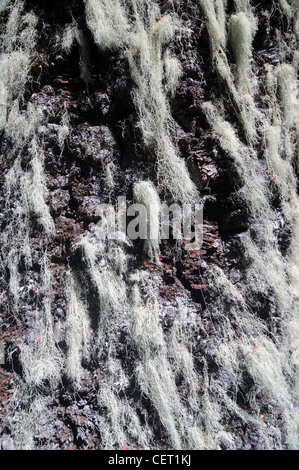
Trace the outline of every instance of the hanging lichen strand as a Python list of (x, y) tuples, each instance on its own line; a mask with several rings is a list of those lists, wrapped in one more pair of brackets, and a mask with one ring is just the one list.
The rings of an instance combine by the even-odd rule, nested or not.
[[(38, 18), (31, 12), (24, 12), (24, 2), (17, 2), (11, 8), (7, 23), (2, 34), (2, 41), (0, 62), (1, 104), (1, 125), (6, 141), (5, 158), (10, 167), (6, 174), (4, 185), (4, 191), (8, 216), (6, 226), (2, 236), (1, 258), (2, 262), (2, 274), (6, 269), (9, 274), (8, 292), (12, 299), (12, 315), (15, 322), (23, 321), (21, 307), (33, 290), (37, 298), (35, 309), (32, 313), (35, 317), (20, 356), (20, 360), (23, 371), (23, 379), (16, 388), (14, 398), (18, 401), (22, 395), (24, 409), (20, 414), (19, 424), (22, 429), (16, 430), (16, 446), (31, 449), (34, 429), (33, 409), (37, 403), (41, 404), (43, 400), (36, 388), (46, 380), (56, 382), (60, 376), (60, 354), (54, 341), (53, 320), (51, 314), (51, 299), (49, 294), (51, 287), (51, 274), (46, 253), (48, 240), (55, 227), (46, 202), (46, 191), (43, 158), (42, 139), (39, 129), (43, 121), (43, 112), (28, 102), (26, 107), (21, 103), (25, 85), (30, 76), (30, 65), (35, 53), (35, 40)], [(32, 246), (31, 236), (34, 218), (39, 227), (40, 233), (40, 246)], [(39, 280), (33, 281), (28, 274), (34, 263), (40, 266)]]
[[(205, 16), (207, 29), (210, 37), (211, 52), (219, 77), (224, 80), (236, 110), (236, 120), (240, 120), (243, 128), (238, 131), (226, 116), (225, 102), (205, 103), (203, 109), (214, 130), (220, 145), (235, 164), (242, 182), (241, 194), (249, 208), (256, 234), (254, 238), (249, 234), (244, 236), (244, 246), (251, 263), (247, 271), (246, 287), (243, 293), (238, 292), (221, 270), (215, 269), (211, 275), (211, 287), (218, 295), (218, 302), (209, 306), (212, 318), (223, 325), (222, 335), (215, 343), (215, 361), (224, 373), (228, 373), (236, 395), (241, 387), (245, 372), (262, 391), (275, 400), (284, 417), (285, 439), (289, 448), (298, 448), (298, 414), (295, 410), (298, 396), (297, 347), (294, 338), (299, 326), (296, 281), (298, 234), (297, 222), (298, 202), (295, 177), (292, 168), (292, 161), (296, 156), (296, 145), (298, 126), (297, 84), (293, 64), (279, 65), (272, 70), (266, 67), (263, 79), (270, 87), (263, 88), (257, 84), (251, 65), (252, 57), (252, 45), (257, 28), (257, 20), (248, 1), (235, 1), (235, 12), (227, 21), (225, 1), (202, 1), (200, 6)], [(180, 161), (171, 142), (169, 126), (171, 122), (166, 94), (162, 86), (164, 76), (162, 47), (173, 35), (180, 24), (167, 15), (161, 16), (154, 2), (106, 2), (90, 0), (87, 4), (87, 17), (89, 26), (100, 49), (120, 50), (128, 60), (135, 86), (133, 97), (139, 119), (138, 123), (145, 145), (156, 144), (158, 159), (158, 173), (175, 200), (184, 201), (190, 200), (189, 196), (176, 191), (175, 187), (191, 188), (188, 179), (184, 185), (178, 173), (171, 173)], [(132, 340), (137, 345), (141, 339), (143, 350), (141, 364), (137, 371), (137, 380), (154, 405), (175, 446), (179, 448), (182, 444), (180, 436), (186, 435), (183, 424), (184, 409), (180, 405), (173, 389), (168, 364), (148, 358), (150, 347), (142, 330), (140, 335), (132, 329)], [(194, 429), (193, 436), (202, 436), (192, 444), (195, 448), (218, 447), (217, 438), (226, 434), (220, 423), (224, 413), (231, 413), (258, 428), (261, 441), (266, 448), (280, 447), (283, 443), (269, 438), (266, 426), (260, 417), (260, 410), (254, 395), (248, 397), (251, 413), (239, 408), (231, 397), (215, 386), (211, 396), (206, 388), (202, 403), (209, 403), (210, 414), (198, 404), (200, 422), (204, 424), (205, 435), (199, 423)], [(247, 294), (257, 291), (269, 295), (272, 290), (284, 321), (283, 339), (271, 338), (264, 323), (255, 316), (246, 300)], [(293, 227), (293, 242), (288, 254), (282, 255), (273, 229), (277, 215), (272, 206), (271, 181), (276, 181), (280, 191), (282, 208), (287, 222)], [(229, 46), (236, 60), (233, 68), (226, 55)], [(164, 396), (164, 384), (168, 381), (168, 394), (173, 394), (171, 401)], [(285, 147), (286, 159), (279, 156), (280, 146)], [(183, 353), (179, 355), (176, 350), (176, 368)], [(260, 160), (258, 153), (262, 149), (266, 158)], [(263, 107), (257, 104), (257, 96), (261, 100), (265, 103)], [(160, 377), (158, 369), (163, 366), (164, 373)], [(238, 336), (232, 324), (238, 324)], [(195, 378), (190, 364), (189, 374)], [(191, 436), (186, 445), (191, 446)], [(179, 69), (176, 65), (172, 75)], [(170, 403), (176, 404), (172, 410)]]
[[(249, 2), (235, 1), (236, 13), (229, 18), (227, 36), (228, 45), (224, 41), (227, 35), (223, 32), (220, 40), (215, 31), (220, 31), (223, 23), (223, 14), (226, 2), (202, 2), (211, 44), (211, 51), (218, 73), (225, 81), (230, 95), (236, 106), (236, 121), (240, 119), (243, 127), (238, 131), (226, 114), (224, 101), (204, 103), (203, 108), (220, 145), (234, 163), (242, 181), (241, 193), (250, 210), (252, 230), (242, 239), (250, 262), (246, 279), (246, 288), (242, 295), (232, 290), (230, 296), (230, 310), (223, 311), (223, 302), (229, 291), (229, 282), (221, 272), (215, 271), (212, 280), (215, 287), (221, 282), (222, 301), (216, 306), (211, 306), (211, 315), (219, 315), (223, 312), (224, 342), (220, 341), (215, 351), (217, 362), (222, 363), (225, 370), (233, 368), (236, 374), (245, 367), (254, 382), (274, 398), (283, 411), (285, 436), (289, 448), (298, 449), (298, 434), (299, 418), (296, 404), (298, 399), (298, 350), (295, 338), (299, 333), (298, 278), (298, 215), (299, 203), (293, 167), (297, 159), (298, 123), (299, 113), (297, 70), (297, 52), (293, 56), (293, 62), (284, 63), (285, 55), (281, 53), (280, 62), (276, 66), (266, 65), (257, 83), (251, 65), (252, 45), (257, 23)], [(268, 333), (250, 312), (250, 308), (244, 302), (248, 294), (255, 291), (269, 295), (274, 294), (283, 322), (283, 339), (269, 338)], [(273, 183), (280, 196), (280, 209), (285, 221), (292, 228), (292, 243), (286, 256), (281, 253), (275, 232), (275, 228), (279, 214), (272, 206), (273, 194)], [(297, 3), (277, 2), (289, 18), (297, 15)], [(247, 325), (241, 338), (235, 334), (228, 319), (232, 314), (240, 328), (244, 328), (246, 319)], [(232, 49), (235, 59), (235, 66), (230, 68), (226, 53), (227, 46)], [(266, 431), (263, 423), (257, 421), (256, 425), (260, 427), (261, 436)], [(253, 420), (252, 414), (243, 413), (242, 420)], [(249, 401), (252, 407), (255, 397), (251, 396)], [(257, 349), (253, 355), (251, 350), (254, 345)], [(258, 157), (262, 150), (263, 158)], [(240, 135), (243, 130), (245, 139)], [(240, 310), (240, 303), (245, 306)]]
[[(286, 44), (278, 28), (276, 37), (280, 52), (277, 62), (260, 64), (258, 76), (254, 67), (254, 42), (259, 26), (259, 15), (250, 0), (214, 0), (188, 1), (185, 11), (180, 1), (162, 2), (151, 0), (85, 0), (84, 5), (85, 25), (81, 18), (63, 26), (56, 38), (61, 54), (67, 56), (77, 47), (78, 72), (86, 95), (94, 77), (86, 29), (91, 32), (99, 54), (118, 54), (127, 64), (132, 85), (132, 101), (140, 145), (151, 152), (156, 162), (158, 189), (142, 172), (130, 186), (132, 201), (144, 206), (148, 217), (147, 236), (138, 249), (128, 238), (102, 239), (102, 227), (113, 227), (113, 212), (97, 207), (87, 220), (80, 220), (80, 206), (66, 180), (76, 174), (71, 136), (77, 125), (67, 103), (61, 107), (55, 136), (49, 133), (57, 148), (48, 167), (68, 159), (63, 187), (68, 187), (72, 208), (79, 213), (71, 220), (71, 209), (65, 218), (67, 227), (79, 219), (80, 234), (65, 242), (65, 255), (56, 255), (58, 240), (55, 212), (47, 189), (46, 153), (50, 144), (45, 145), (48, 114), (32, 100), (26, 87), (31, 80), (31, 67), (36, 59), (39, 27), (38, 9), (28, 12), (26, 2), (0, 0), (0, 15), (6, 15), (1, 32), (0, 81), (0, 131), (3, 137), (1, 161), (5, 161), (4, 191), (6, 220), (3, 226), (0, 269), (10, 307), (4, 321), (22, 325), (18, 369), (14, 371), (14, 393), (6, 407), (6, 417), (15, 449), (58, 448), (39, 431), (49, 415), (54, 435), (61, 426), (68, 437), (62, 447), (114, 449), (193, 449), (202, 450), (239, 449), (238, 437), (233, 432), (235, 422), (254, 430), (255, 449), (299, 449), (299, 316), (299, 203), (294, 168), (299, 156), (299, 101), (297, 77), (299, 54)], [(160, 248), (159, 225), (162, 197), (176, 203), (193, 203), (199, 201), (199, 193), (175, 144), (175, 124), (171, 111), (171, 102), (183, 71), (171, 45), (181, 36), (187, 43), (191, 36), (187, 11), (203, 24), (195, 30), (199, 34), (207, 34), (214, 77), (221, 83), (221, 89), (205, 90), (206, 99), (201, 106), (202, 121), (212, 129), (214, 150), (219, 149), (238, 178), (238, 195), (249, 212), (249, 227), (240, 234), (246, 267), (242, 269), (242, 289), (234, 284), (219, 260), (208, 268), (209, 296), (199, 307), (179, 272), (185, 260), (173, 260), (174, 278), (164, 266)], [(114, 154), (102, 164), (101, 186), (96, 201), (105, 201), (104, 193), (114, 203), (120, 166)], [(297, 1), (276, 0), (273, 4), (287, 22), (292, 44), (299, 43), (299, 9)], [(280, 323), (277, 335), (269, 326), (251, 299), (268, 299)], [(283, 253), (277, 234), (279, 222), (291, 228), (291, 243)], [(81, 164), (87, 174), (90, 154), (97, 154), (103, 142), (87, 142)], [(200, 254), (192, 250), (194, 276), (200, 277)], [(63, 282), (55, 282), (55, 261), (62, 264)], [(53, 314), (58, 288), (63, 299), (59, 314)], [(88, 187), (95, 185), (97, 166)], [(205, 345), (195, 357), (195, 346), (199, 344)], [(92, 443), (82, 437), (82, 426)], [(272, 14), (265, 10), (263, 19)], [(93, 398), (86, 405), (85, 396)], [(171, 293), (165, 297), (165, 286)]]
[(197, 191), (188, 173), (185, 163), (178, 155), (171, 137), (172, 121), (168, 99), (169, 94), (173, 93), (181, 70), (179, 62), (170, 54), (169, 45), (175, 33), (180, 31), (181, 26), (177, 17), (170, 12), (162, 16), (156, 2), (141, 0), (111, 0), (107, 1), (87, 0), (86, 5), (87, 22), (93, 34), (95, 40), (100, 50), (120, 51), (128, 62), (132, 79), (135, 85), (133, 92), (133, 99), (138, 116), (138, 121), (137, 125), (141, 132), (144, 144), (151, 147), (152, 151), (156, 153), (158, 164), (157, 172), (160, 185), (176, 202), (193, 202), (197, 197)]

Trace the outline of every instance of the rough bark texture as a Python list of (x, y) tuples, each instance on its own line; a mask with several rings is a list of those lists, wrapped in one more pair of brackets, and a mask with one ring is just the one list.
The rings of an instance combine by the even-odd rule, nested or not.
[[(6, 362), (0, 368), (0, 431), (2, 448), (80, 449), (119, 448), (125, 445), (130, 449), (152, 448), (171, 449), (176, 445), (175, 434), (171, 435), (166, 419), (149, 391), (143, 390), (138, 362), (145, 361), (143, 349), (132, 340), (132, 325), (127, 323), (131, 311), (115, 320), (111, 317), (103, 327), (103, 342), (97, 339), (102, 301), (86, 260), (77, 245), (82, 236), (92, 236), (99, 219), (98, 206), (103, 203), (116, 204), (118, 196), (125, 195), (129, 205), (133, 200), (133, 184), (141, 180), (151, 180), (156, 186), (161, 200), (168, 197), (157, 179), (157, 154), (155, 146), (144, 146), (132, 94), (134, 86), (127, 59), (121, 50), (100, 51), (86, 22), (84, 2), (79, 1), (25, 2), (23, 14), (32, 10), (38, 19), (35, 51), (32, 55), (29, 73), (19, 105), (20, 114), (31, 103), (43, 112), (43, 119), (38, 130), (43, 154), (45, 201), (55, 228), (46, 236), (39, 216), (29, 211), (29, 237), (34, 256), (29, 264), (19, 255), (19, 301), (8, 289), (11, 273), (6, 261), (8, 238), (2, 237), (1, 305), (1, 340), (5, 344)], [(166, 346), (171, 343), (175, 321), (182, 310), (185, 319), (181, 326), (185, 331), (178, 344), (183, 344), (193, 361), (194, 383), (190, 385), (182, 367), (181, 374), (170, 352), (169, 365), (174, 368), (173, 378), (178, 396), (187, 411), (194, 386), (197, 391), (202, 444), (193, 444), (195, 448), (240, 449), (289, 448), (297, 445), (288, 443), (283, 404), (253, 377), (245, 366), (236, 385), (232, 372), (218, 361), (217, 351), (219, 338), (225, 338), (225, 316), (235, 336), (234, 349), (244, 336), (236, 311), (243, 315), (244, 305), (266, 328), (266, 336), (278, 349), (284, 330), (284, 318), (276, 296), (270, 289), (249, 288), (246, 273), (251, 261), (242, 241), (245, 233), (258, 238), (258, 230), (242, 191), (244, 182), (233, 158), (223, 146), (203, 109), (203, 104), (212, 100), (226, 105), (225, 116), (248, 148), (245, 133), (229, 89), (214, 63), (205, 12), (192, 2), (159, 2), (162, 16), (168, 14), (174, 4), (184, 30), (173, 38), (171, 50), (182, 66), (182, 72), (170, 101), (174, 126), (173, 139), (204, 204), (203, 243), (200, 251), (178, 248), (174, 240), (162, 240), (159, 266), (143, 252), (143, 242), (138, 240), (119, 242), (128, 266), (126, 276), (143, 275), (144, 282), (139, 289), (146, 291), (147, 283), (153, 279), (158, 290), (159, 322)], [(49, 301), (56, 350), (62, 358), (68, 355), (66, 274), (71, 272), (80, 288), (78, 295), (87, 309), (90, 327), (89, 354), (81, 358), (81, 381), (74, 383), (67, 374), (63, 358), (59, 378), (47, 378), (31, 386), (24, 371), (23, 352), (31, 341), (42, 342), (43, 333), (36, 330), (35, 323)], [(250, 1), (258, 26), (252, 45), (251, 68), (256, 79), (263, 79), (267, 64), (274, 67), (282, 62), (281, 44), (288, 44), (282, 61), (290, 64), (297, 46), (292, 23), (274, 2)], [(5, 234), (18, 204), (24, 196), (15, 189), (7, 200), (5, 181), (16, 157), (7, 158), (12, 144), (7, 132), (1, 135), (0, 194), (1, 234)], [(282, 256), (288, 257), (292, 238), (292, 228), (285, 218), (273, 174), (271, 206), (277, 217), (276, 238)], [(75, 39), (68, 51), (63, 49), (61, 40), (65, 27), (74, 22), (85, 37), (89, 77), (88, 84), (82, 77), (82, 51)], [(221, 269), (230, 285), (243, 300), (237, 300), (214, 285), (212, 273), (215, 267)], [(20, 149), (22, 171), (30, 167), (30, 138)], [(261, 126), (257, 131), (261, 135), (253, 147), (262, 162), (264, 149)], [(209, 422), (209, 410), (215, 395), (220, 416)], [(136, 418), (148, 441), (142, 443), (131, 425)], [(225, 24), (236, 11), (235, 2), (227, 1)], [(106, 388), (112, 390), (118, 409), (102, 397)], [(45, 266), (41, 260), (45, 253), (51, 278), (50, 285), (43, 280)], [(5, 29), (12, 6), (8, 6), (1, 16), (1, 28)], [(254, 354), (261, 346), (257, 340), (245, 354)], [(27, 420), (38, 414), (35, 429), (31, 429)], [(65, 138), (61, 137), (64, 116), (68, 116)], [(232, 65), (235, 61), (233, 51), (228, 47), (227, 57)], [(181, 438), (181, 447), (191, 447), (191, 439), (187, 439)], [(113, 170), (113, 184), (107, 184), (109, 169)], [(291, 164), (298, 176), (298, 159)], [(255, 100), (260, 108), (266, 105), (257, 96)], [(221, 393), (225, 394), (234, 405), (228, 405)], [(213, 429), (216, 421), (220, 429)]]

